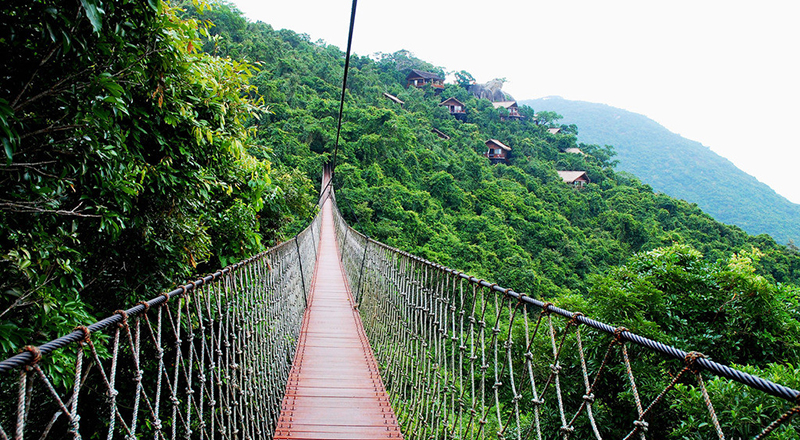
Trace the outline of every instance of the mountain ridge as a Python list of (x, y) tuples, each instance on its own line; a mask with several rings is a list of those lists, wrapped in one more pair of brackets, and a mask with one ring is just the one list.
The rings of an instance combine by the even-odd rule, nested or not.
[(800, 205), (793, 203), (759, 180), (736, 167), (731, 161), (698, 142), (685, 138), (646, 116), (605, 104), (568, 100), (558, 95), (529, 100), (520, 100), (521, 104), (529, 105), (538, 111), (554, 111), (562, 115), (564, 124), (576, 124), (580, 129), (578, 136), (580, 142), (614, 146), (619, 170), (632, 173), (658, 191), (696, 204), (719, 221), (736, 225), (752, 234), (769, 234), (781, 243), (800, 242), (800, 226), (790, 220), (800, 218)]

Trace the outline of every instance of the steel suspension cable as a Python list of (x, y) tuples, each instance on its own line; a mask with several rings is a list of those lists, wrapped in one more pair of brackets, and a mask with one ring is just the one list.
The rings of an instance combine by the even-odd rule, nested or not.
[(352, 3), (347, 45), (345, 62), (341, 93), (336, 135), (334, 147), (334, 152), (331, 171), (331, 178), (320, 192), (324, 193), (328, 186), (331, 186), (335, 175), (335, 170), (337, 162), (340, 135), (343, 117), (344, 104), (350, 60), (353, 34), (357, 4), (357, 0), (353, 0)]

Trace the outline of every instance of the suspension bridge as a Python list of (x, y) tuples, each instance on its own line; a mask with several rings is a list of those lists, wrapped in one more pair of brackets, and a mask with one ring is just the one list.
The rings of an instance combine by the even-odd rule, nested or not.
[[(367, 439), (396, 438), (427, 439), (666, 438), (666, 433), (655, 430), (678, 384), (693, 386), (703, 418), (685, 421), (697, 424), (695, 438), (725, 438), (730, 427), (721, 422), (705, 383), (711, 375), (742, 385), (746, 393), (768, 393), (786, 407), (754, 437), (760, 439), (789, 424), (800, 409), (800, 392), (706, 359), (701, 354), (677, 349), (425, 260), (370, 239), (348, 226), (339, 212), (329, 184), (331, 169), (326, 167), (319, 213), (307, 228), (291, 240), (241, 262), (195, 280), (38, 347), (28, 346), (19, 354), (0, 363), (0, 439), (32, 438)], [(646, 396), (636, 372), (662, 359), (676, 360), (665, 388)]]

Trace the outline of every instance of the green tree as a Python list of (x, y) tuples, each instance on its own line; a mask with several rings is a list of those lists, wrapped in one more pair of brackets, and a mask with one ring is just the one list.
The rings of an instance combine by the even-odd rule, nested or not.
[(175, 9), (161, 2), (42, 1), (5, 3), (1, 33), (3, 81), (0, 91), (0, 120), (5, 156), (0, 184), (0, 248), (0, 311), (3, 321), (0, 331), (5, 355), (15, 351), (22, 342), (41, 342), (68, 332), (76, 325), (91, 322), (90, 313), (106, 314), (146, 293), (151, 295), (169, 282), (256, 252), (265, 238), (259, 231), (258, 215), (272, 189), (270, 164), (247, 153), (251, 131), (244, 124), (264, 110), (248, 98), (254, 89), (247, 82), (254, 68), (248, 63), (213, 57), (198, 51), (207, 27), (196, 20), (178, 20)]

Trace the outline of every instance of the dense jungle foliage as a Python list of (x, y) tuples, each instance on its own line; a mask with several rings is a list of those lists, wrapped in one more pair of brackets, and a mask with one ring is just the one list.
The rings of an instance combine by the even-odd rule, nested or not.
[[(298, 231), (313, 213), (322, 165), (332, 157), (344, 54), (337, 48), (293, 32), (247, 21), (235, 8), (223, 3), (210, 10), (188, 4), (181, 10), (159, 2), (13, 1), (4, 4), (0, 35), (3, 64), (0, 111), (5, 159), (0, 184), (0, 219), (2, 254), (0, 265), (0, 345), (5, 356), (24, 344), (42, 342), (164, 288), (193, 272), (204, 272), (255, 252)], [(755, 236), (712, 219), (695, 205), (660, 194), (631, 175), (614, 171), (614, 149), (577, 143), (574, 124), (552, 134), (558, 115), (542, 113), (537, 124), (533, 108), (521, 106), (522, 120), (509, 120), (487, 100), (474, 99), (463, 86), (448, 84), (440, 95), (429, 88), (403, 88), (410, 67), (444, 74), (443, 70), (402, 51), (370, 57), (352, 56), (335, 184), (340, 208), (353, 227), (382, 242), (679, 347), (703, 351), (718, 361), (739, 363), (797, 388), (800, 375), (800, 255), (765, 235)], [(740, 424), (742, 436), (782, 409), (781, 404), (765, 397), (756, 411), (734, 391), (724, 392), (722, 417), (735, 420), (747, 410), (757, 422)], [(644, 355), (633, 361), (654, 374), (642, 387), (649, 392), (663, 387), (662, 373), (671, 369)], [(512, 147), (509, 163), (493, 165), (482, 155), (491, 137)], [(592, 182), (582, 190), (563, 183), (556, 170), (585, 170)], [(466, 121), (455, 120), (439, 102), (452, 96), (467, 104)], [(705, 434), (672, 428), (676, 438), (701, 438)], [(671, 410), (692, 415), (698, 410), (675, 405)], [(382, 95), (391, 93), (405, 102), (401, 107)], [(578, 146), (586, 155), (563, 152)], [(669, 410), (659, 417), (670, 424)], [(731, 385), (712, 381), (720, 390)], [(684, 385), (678, 392), (697, 392)]]
[(200, 50), (207, 26), (199, 21), (178, 19), (177, 9), (159, 1), (21, 1), (4, 1), (0, 18), (0, 58), (2, 65), (0, 89), (0, 124), (4, 152), (0, 170), (0, 350), (5, 358), (27, 343), (42, 343), (71, 331), (78, 324), (89, 323), (198, 272), (206, 272), (252, 254), (281, 238), (288, 219), (309, 216), (314, 199), (310, 181), (295, 171), (271, 164), (263, 150), (252, 141), (254, 130), (247, 125), (267, 111), (249, 81), (254, 70), (250, 63), (208, 55)]

